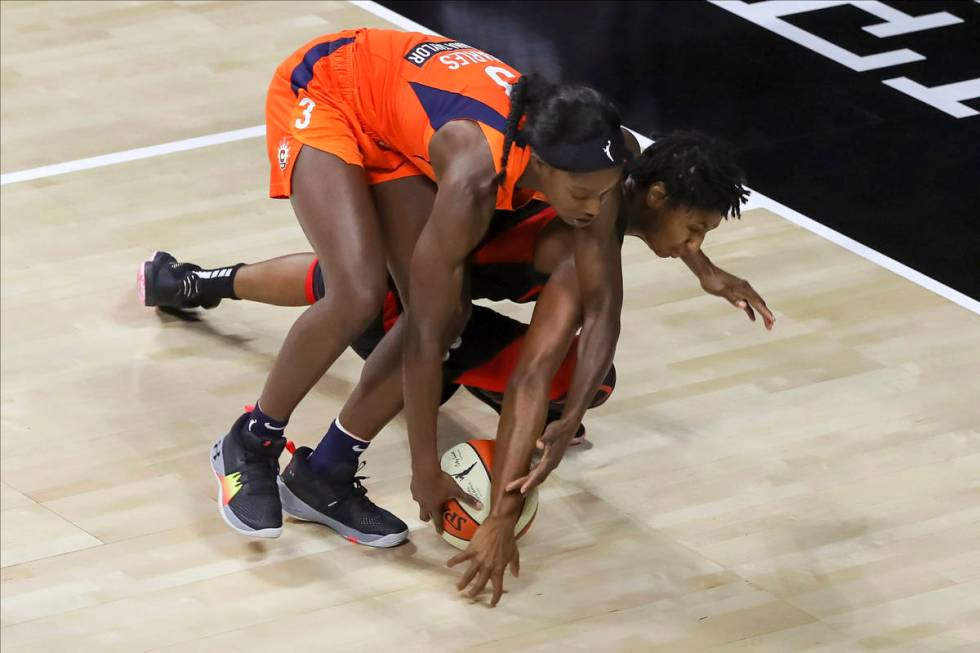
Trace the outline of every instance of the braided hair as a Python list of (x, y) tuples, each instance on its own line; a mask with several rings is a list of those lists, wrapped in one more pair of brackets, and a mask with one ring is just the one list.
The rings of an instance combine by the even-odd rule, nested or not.
[[(510, 93), (510, 109), (507, 117), (504, 146), (500, 162), (500, 171), (495, 179), (496, 183), (502, 183), (506, 176), (506, 170), (511, 148), (514, 142), (534, 148), (560, 143), (578, 144), (619, 129), (621, 124), (620, 114), (614, 104), (597, 91), (586, 86), (558, 85), (552, 84), (538, 74), (524, 74), (512, 85)], [(523, 128), (519, 130), (521, 120), (526, 116)]]
[(720, 212), (726, 219), (730, 215), (740, 218), (740, 207), (747, 199), (749, 192), (744, 186), (745, 174), (737, 162), (732, 148), (727, 144), (696, 131), (674, 132), (660, 137), (629, 164), (626, 172), (636, 183), (645, 187), (657, 182), (664, 183), (669, 201), (675, 205)]

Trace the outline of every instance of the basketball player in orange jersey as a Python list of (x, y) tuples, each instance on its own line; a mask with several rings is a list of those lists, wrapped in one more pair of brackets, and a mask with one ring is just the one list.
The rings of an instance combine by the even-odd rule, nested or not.
[[(288, 418), (300, 400), (379, 311), (386, 292), (386, 264), (408, 312), (396, 329), (404, 332), (406, 407), (413, 465), (412, 491), (425, 517), (438, 516), (448, 497), (458, 494), (456, 483), (439, 469), (435, 435), (443, 354), (464, 325), (469, 305), (464, 292), (464, 261), (486, 232), (495, 209), (516, 209), (537, 195), (548, 200), (565, 222), (577, 228), (572, 245), (581, 280), (585, 316), (579, 355), (563, 418), (555, 422), (569, 440), (611, 363), (619, 328), (622, 288), (618, 243), (615, 234), (619, 181), (626, 152), (617, 109), (597, 92), (583, 87), (555, 87), (520, 73), (490, 55), (444, 37), (360, 28), (322, 37), (305, 44), (278, 67), (267, 95), (267, 143), (271, 165), (271, 197), (289, 197), (299, 221), (321, 263), (331, 293), (305, 311), (290, 330), (253, 411), (243, 414), (211, 450), (211, 463), (221, 485), (224, 518), (235, 530), (256, 537), (277, 537), (281, 532), (281, 505), (275, 481)], [(333, 477), (337, 485), (355, 484), (352, 472), (349, 478)], [(332, 428), (340, 450), (347, 434)]]

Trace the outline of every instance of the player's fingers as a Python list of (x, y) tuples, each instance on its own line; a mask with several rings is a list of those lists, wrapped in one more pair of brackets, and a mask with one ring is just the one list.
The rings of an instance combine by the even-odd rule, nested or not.
[(512, 574), (515, 578), (519, 577), (520, 567), (520, 558), (519, 549), (515, 548), (514, 556), (510, 562), (510, 569)]
[(479, 564), (471, 560), (470, 565), (457, 585), (457, 591), (463, 591), (472, 580), (479, 570), (480, 568)]
[(520, 489), (520, 493), (525, 496), (540, 484), (544, 479), (538, 479), (540, 467), (536, 468), (527, 476)]
[(772, 313), (768, 308), (763, 299), (753, 292), (754, 297), (750, 297), (751, 304), (763, 319), (765, 325), (767, 329), (771, 329), (775, 319)]
[(734, 306), (747, 314), (750, 320), (754, 321), (755, 319), (748, 302), (743, 298), (741, 294), (734, 294), (728, 299)]
[(499, 601), (503, 592), (503, 576), (504, 570), (501, 568), (493, 572), (491, 580), (492, 588), (492, 596), (490, 604), (491, 607), (495, 607)]
[[(443, 532), (443, 520), (441, 517), (441, 513), (431, 513), (431, 521), (437, 533), (441, 535)], [(425, 521), (429, 521), (428, 519)]]
[(489, 566), (485, 568), (481, 569), (475, 580), (474, 584), (472, 584), (468, 595), (471, 599), (475, 599), (484, 589), (488, 581), (489, 581), (492, 570)]
[(558, 438), (560, 434), (558, 430), (546, 428), (544, 432), (539, 439), (539, 442), (543, 443), (546, 446), (555, 442)]
[(749, 305), (757, 311), (762, 318), (767, 329), (771, 329), (775, 319), (764, 300), (747, 282), (742, 290), (742, 294)]
[(454, 566), (471, 558), (473, 554), (471, 551), (467, 550), (460, 553), (454, 556), (447, 561), (447, 567), (451, 568)]
[(774, 325), (776, 319), (774, 315), (770, 310), (766, 307), (762, 313), (767, 329), (771, 329)]
[(478, 510), (483, 510), (483, 504), (473, 496), (464, 491), (461, 487), (457, 486), (457, 488), (454, 492), (453, 497), (462, 502)]
[(544, 481), (550, 473), (552, 468), (543, 457), (541, 462), (530, 473), (521, 488), (521, 494), (526, 495)]
[(529, 475), (525, 475), (507, 484), (505, 488), (505, 492), (512, 492), (519, 491), (523, 483), (527, 480)]

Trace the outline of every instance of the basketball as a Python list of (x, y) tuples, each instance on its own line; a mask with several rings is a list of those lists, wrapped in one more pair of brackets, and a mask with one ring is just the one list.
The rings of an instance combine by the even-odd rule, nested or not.
[[(451, 448), (441, 458), (441, 469), (451, 475), (460, 487), (483, 504), (483, 509), (479, 511), (455, 500), (450, 500), (443, 515), (443, 539), (458, 549), (465, 549), (478, 528), (489, 515), (491, 508), (491, 477), (495, 440), (472, 439)], [(521, 514), (515, 526), (515, 534), (518, 539), (529, 529), (538, 509), (538, 492), (536, 487), (525, 499)]]

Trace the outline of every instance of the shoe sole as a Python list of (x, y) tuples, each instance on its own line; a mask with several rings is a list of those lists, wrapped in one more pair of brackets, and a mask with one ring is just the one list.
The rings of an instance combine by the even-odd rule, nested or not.
[(318, 523), (334, 530), (350, 542), (377, 548), (388, 548), (396, 546), (408, 539), (409, 530), (386, 535), (367, 534), (356, 530), (314, 509), (299, 498), (286, 486), (281, 477), (278, 477), (277, 482), (284, 513), (289, 515), (299, 520)]
[[(218, 488), (218, 511), (222, 518), (229, 527), (240, 534), (255, 538), (266, 539), (275, 539), (281, 536), (282, 526), (264, 529), (254, 529), (237, 518), (232, 511), (223, 501), (223, 492), (222, 479), (225, 474), (223, 463), (218, 467), (218, 457), (211, 453), (211, 465), (216, 477)], [(224, 438), (220, 438), (212, 447), (212, 452), (222, 444)]]
[(157, 250), (151, 259), (145, 261), (139, 265), (137, 273), (137, 290), (140, 301), (145, 307), (152, 307), (156, 306), (156, 298), (152, 296), (148, 298), (146, 290), (148, 280), (151, 288), (156, 279), (152, 277), (153, 270), (153, 266), (157, 258), (166, 253)]

